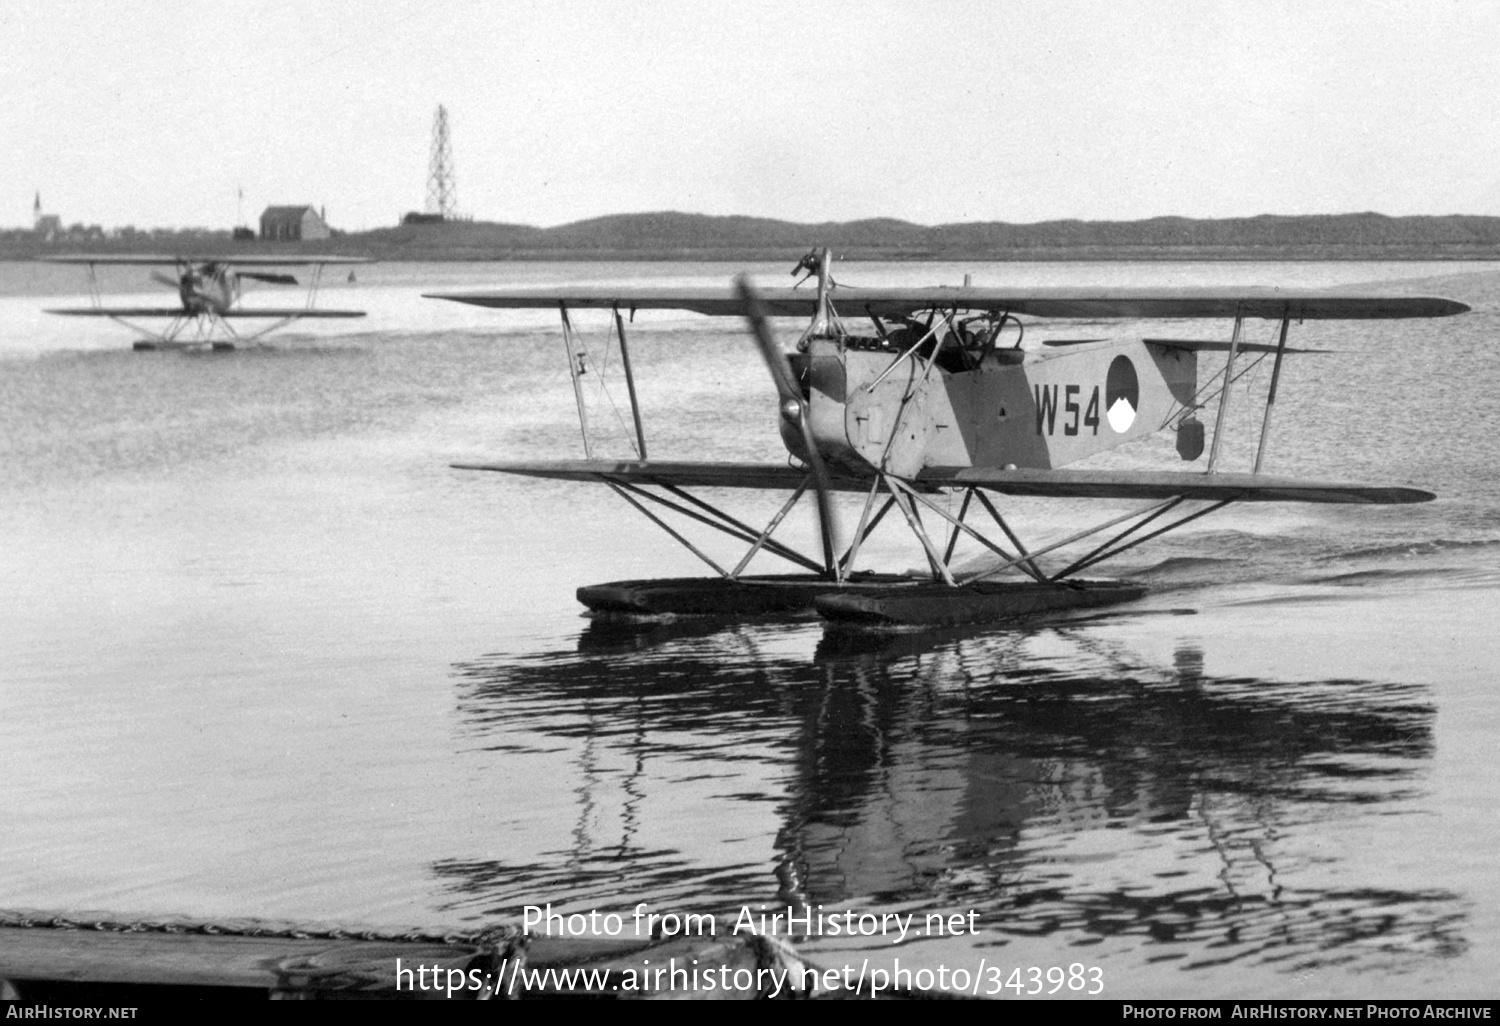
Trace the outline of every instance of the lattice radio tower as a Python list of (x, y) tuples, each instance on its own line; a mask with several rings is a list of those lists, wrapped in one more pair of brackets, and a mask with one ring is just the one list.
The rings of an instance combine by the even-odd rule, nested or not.
[(426, 209), (428, 213), (438, 215), (445, 221), (454, 220), (456, 215), (456, 188), (454, 176), (453, 161), (446, 108), (440, 104), (436, 111), (433, 128)]

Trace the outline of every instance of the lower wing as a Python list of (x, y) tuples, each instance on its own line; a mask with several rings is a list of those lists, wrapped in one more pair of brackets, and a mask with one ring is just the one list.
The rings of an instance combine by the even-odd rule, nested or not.
[[(1405, 504), (1434, 500), (1434, 493), (1406, 487), (1319, 481), (1241, 473), (1136, 472), (969, 468), (926, 468), (910, 483), (925, 490), (973, 487), (1018, 496), (1129, 499), (1185, 498), (1218, 501), (1266, 501), (1367, 504)], [(808, 480), (808, 472), (783, 464), (577, 460), (537, 462), (454, 464), (457, 469), (482, 470), (564, 480), (708, 487), (736, 487), (783, 490), (794, 489)], [(839, 491), (869, 491), (873, 479), (841, 476), (834, 472), (829, 485)]]
[[(791, 490), (808, 481), (809, 472), (784, 464), (764, 464), (652, 461), (564, 460), (560, 461), (471, 464), (452, 464), (457, 469), (490, 471), (564, 480), (710, 487), (732, 487), (777, 490)], [(834, 477), (830, 483), (837, 490), (869, 490), (870, 480)]]
[(1144, 499), (1186, 498), (1219, 501), (1261, 501), (1369, 504), (1404, 504), (1430, 501), (1436, 497), (1433, 493), (1409, 487), (1311, 480), (1258, 474), (1224, 473), (1100, 471), (970, 468), (927, 468), (918, 474), (918, 482), (948, 487), (979, 487), (1005, 494), (1023, 496)]

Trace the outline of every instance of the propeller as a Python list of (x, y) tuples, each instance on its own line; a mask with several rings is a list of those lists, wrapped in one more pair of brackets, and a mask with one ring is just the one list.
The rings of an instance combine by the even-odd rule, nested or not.
[(747, 276), (741, 274), (736, 281), (737, 293), (744, 304), (745, 315), (777, 391), (781, 416), (789, 423), (796, 425), (800, 431), (807, 462), (811, 471), (815, 486), (825, 567), (834, 574), (835, 523), (831, 503), (831, 485), (827, 467), (816, 445), (808, 418), (807, 403), (785, 353), (774, 339), (761, 298)]
[(297, 285), (298, 283), (295, 277), (289, 274), (276, 274), (238, 271), (238, 277), (250, 279), (270, 284), (285, 285)]
[(159, 272), (153, 272), (149, 275), (152, 280), (175, 290), (179, 289), (181, 283), (179, 279), (169, 277)]

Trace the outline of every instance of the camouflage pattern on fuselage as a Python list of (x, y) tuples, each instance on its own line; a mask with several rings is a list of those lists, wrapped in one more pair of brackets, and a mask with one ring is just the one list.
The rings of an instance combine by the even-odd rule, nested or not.
[[(926, 358), (908, 358), (887, 375), (901, 349), (876, 341), (817, 335), (794, 359), (794, 369), (807, 391), (811, 431), (824, 459), (845, 471), (865, 475), (877, 468), (908, 479), (926, 467), (957, 467), (1054, 469), (1159, 431), (1193, 402), (1197, 386), (1197, 353), (1131, 339), (1112, 340), (1053, 350), (983, 349), (947, 343), (929, 372)], [(800, 432), (783, 418), (781, 435), (790, 452), (805, 459)]]

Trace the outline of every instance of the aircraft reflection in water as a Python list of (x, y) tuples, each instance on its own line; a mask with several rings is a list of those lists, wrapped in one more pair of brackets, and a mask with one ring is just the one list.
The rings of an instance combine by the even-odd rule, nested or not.
[[(469, 908), (502, 915), (542, 896), (587, 907), (647, 901), (668, 907), (690, 893), (694, 911), (735, 912), (741, 902), (946, 911), (976, 909), (991, 938), (1057, 936), (1068, 944), (1114, 939), (1136, 948), (1175, 941), (1191, 966), (1264, 961), (1297, 969), (1387, 954), (1427, 956), (1461, 950), (1463, 916), (1452, 893), (1341, 886), (1366, 874), (1305, 848), (1307, 832), (1411, 795), (1416, 771), (1432, 756), (1434, 708), (1422, 686), (1356, 681), (1277, 682), (1206, 677), (1198, 648), (1180, 646), (1170, 667), (1153, 666), (1067, 627), (983, 636), (826, 636), (812, 664), (765, 654), (786, 628), (656, 625), (647, 636), (597, 624), (585, 630), (579, 652), (460, 665), (459, 705), (468, 745), (525, 756), (571, 742), (581, 750), (573, 850), (536, 854), (536, 866), (450, 861), (435, 866)], [(776, 884), (762, 863), (684, 849), (716, 831), (737, 842), (751, 829), (733, 810), (735, 801), (778, 801)], [(694, 773), (716, 773), (713, 813), (686, 827), (683, 809), (669, 805)], [(747, 760), (772, 764), (757, 783), (734, 777)], [(703, 909), (703, 893), (723, 894), (723, 909)], [(666, 803), (673, 822), (649, 822)]]

